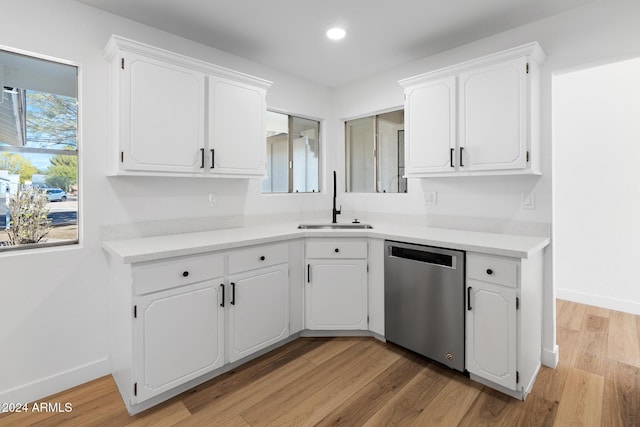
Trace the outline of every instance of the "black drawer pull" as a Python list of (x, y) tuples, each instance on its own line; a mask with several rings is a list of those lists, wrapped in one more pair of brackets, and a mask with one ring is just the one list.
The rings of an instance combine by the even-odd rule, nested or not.
[(200, 149), (201, 153), (201, 164), (200, 168), (204, 168), (204, 162), (205, 164), (204, 155), (204, 150), (205, 152), (204, 148), (202, 148)]
[(235, 305), (235, 284), (236, 283), (232, 282), (229, 284), (231, 285), (232, 293), (230, 304), (233, 305)]
[(224, 284), (221, 284), (222, 294), (222, 301), (220, 305), (220, 307), (225, 307), (225, 288)]
[(454, 150), (455, 150), (454, 148), (450, 148), (450, 167), (454, 167), (453, 159), (454, 155)]
[(265, 256), (260, 256), (260, 261), (264, 261), (266, 259)]
[(335, 253), (339, 253), (339, 248), (335, 248), (334, 252), (335, 250)]
[(471, 293), (472, 287), (468, 287), (467, 290), (467, 310), (470, 311), (472, 310), (470, 298), (471, 298)]
[(189, 276), (189, 272), (188, 271), (184, 271), (182, 274), (183, 277), (187, 277)]
[(487, 269), (486, 272), (488, 275), (492, 275), (493, 274), (493, 270), (491, 269)]

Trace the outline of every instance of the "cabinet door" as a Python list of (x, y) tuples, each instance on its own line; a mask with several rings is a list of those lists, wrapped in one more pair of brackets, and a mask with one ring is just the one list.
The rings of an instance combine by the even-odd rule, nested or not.
[(223, 340), (223, 310), (220, 306), (223, 300), (219, 296), (221, 281), (208, 281), (194, 285), (146, 295), (135, 300), (134, 339), (134, 380), (137, 384), (137, 397), (133, 398), (140, 402), (166, 391), (224, 365)]
[(124, 169), (136, 171), (179, 172), (192, 172), (201, 170), (201, 157), (205, 142), (204, 133), (204, 117), (205, 97), (204, 74), (175, 64), (128, 53), (121, 68), (120, 103), (120, 120), (121, 164)]
[(484, 170), (521, 169), (527, 167), (526, 158), (528, 123), (526, 58), (521, 58), (462, 73), (459, 79), (460, 106), (459, 135), (461, 170)]
[(367, 329), (368, 300), (367, 295), (367, 267), (366, 260), (323, 260), (314, 259), (308, 261), (306, 291), (306, 328), (313, 330)]
[(216, 77), (209, 77), (210, 110), (209, 115), (209, 145), (212, 162), (211, 173), (223, 175), (256, 176), (261, 176), (265, 175), (266, 139), (265, 115), (266, 109), (265, 98), (266, 94), (264, 90), (229, 80)]
[(454, 76), (434, 81), (406, 91), (406, 109), (405, 124), (408, 131), (408, 140), (405, 146), (405, 155), (406, 171), (408, 175), (415, 173), (442, 172), (454, 171), (455, 164), (455, 157), (451, 151), (455, 148), (456, 134), (455, 114), (456, 80)]
[(282, 265), (228, 277), (230, 284), (226, 303), (229, 308), (229, 334), (228, 349), (229, 361), (232, 362), (288, 337), (289, 333), (288, 300), (288, 264)]
[(516, 354), (517, 350), (516, 335), (517, 328), (516, 303), (516, 290), (476, 281), (468, 281), (468, 295), (471, 299), (467, 303), (467, 314), (466, 318), (467, 328), (466, 362), (468, 371), (512, 390), (516, 390)]

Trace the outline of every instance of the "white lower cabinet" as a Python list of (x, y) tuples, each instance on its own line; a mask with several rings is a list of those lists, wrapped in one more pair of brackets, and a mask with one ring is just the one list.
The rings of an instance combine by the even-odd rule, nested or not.
[(469, 371), (510, 389), (516, 390), (516, 354), (517, 350), (516, 335), (516, 290), (474, 281), (470, 281), (468, 285), (469, 295), (472, 306), (468, 304), (467, 325), (467, 367)]
[(288, 299), (289, 290), (288, 281), (288, 264), (281, 264), (276, 266), (236, 275), (230, 276), (229, 281), (231, 295), (227, 301), (228, 305), (228, 350), (229, 362), (233, 362), (284, 339), (289, 336)]
[(542, 262), (541, 255), (536, 255), (528, 259), (522, 259), (467, 253), (466, 284), (467, 288), (466, 315), (466, 367), (473, 379), (517, 398), (524, 399), (530, 390), (541, 365)]
[(208, 253), (133, 264), (110, 263), (112, 368), (113, 376), (130, 413), (136, 413), (154, 405), (192, 386), (224, 371), (224, 365), (235, 362), (289, 337), (289, 243), (254, 246), (228, 252)]
[[(384, 333), (384, 303), (383, 240), (351, 237), (314, 237), (283, 242), (248, 246), (237, 249), (127, 264), (109, 257), (112, 374), (129, 412), (133, 414), (145, 410), (206, 380), (229, 370), (261, 351), (283, 342), (292, 334), (310, 331), (351, 331), (368, 330), (382, 337)], [(466, 366), (471, 379), (523, 400), (531, 388), (541, 364), (542, 286), (542, 250), (524, 259), (466, 252)]]
[(313, 330), (366, 330), (368, 326), (368, 296), (367, 251), (367, 242), (363, 240), (335, 239), (331, 240), (321, 239), (313, 239), (306, 242), (307, 274), (305, 293), (306, 329)]
[(224, 362), (224, 316), (223, 309), (220, 305), (219, 284), (213, 281), (207, 281), (198, 284), (145, 295), (137, 299), (134, 308), (134, 340), (135, 344), (134, 359), (134, 370), (135, 374), (134, 395), (137, 401), (143, 401), (222, 366)]

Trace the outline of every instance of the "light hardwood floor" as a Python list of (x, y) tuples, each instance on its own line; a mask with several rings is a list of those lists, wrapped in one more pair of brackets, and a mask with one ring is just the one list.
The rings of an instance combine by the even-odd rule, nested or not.
[(479, 425), (516, 426), (640, 426), (640, 317), (628, 314), (559, 300), (557, 306), (557, 335), (561, 360), (556, 370), (542, 367), (532, 392), (523, 403), (475, 383), (461, 374), (443, 368), (396, 346), (367, 338), (301, 338), (264, 356), (136, 416), (128, 416), (112, 378), (107, 376), (42, 400), (59, 404), (72, 403), (72, 412), (55, 414), (45, 412), (0, 414), (0, 426), (58, 426), (301, 426), (320, 425), (367, 426), (414, 425), (472, 426)]

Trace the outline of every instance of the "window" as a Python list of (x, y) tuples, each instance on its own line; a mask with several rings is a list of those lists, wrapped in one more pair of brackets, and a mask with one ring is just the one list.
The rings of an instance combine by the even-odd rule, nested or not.
[(78, 243), (78, 155), (77, 132), (78, 113), (77, 102), (77, 67), (6, 51), (0, 50), (0, 175), (0, 251)]
[(404, 109), (387, 113), (349, 121), (345, 123), (346, 154), (345, 158), (346, 180), (346, 192), (352, 192), (407, 193), (407, 181), (404, 177)]
[(319, 192), (319, 122), (317, 121), (274, 112), (267, 111), (267, 133), (266, 137), (267, 151), (267, 176), (264, 180), (262, 189), (263, 193)]

